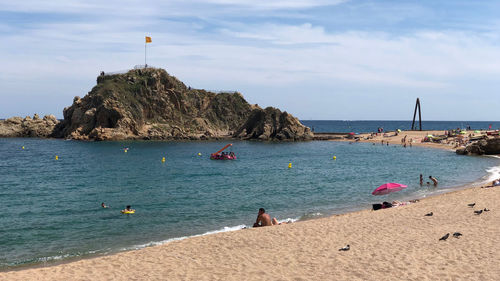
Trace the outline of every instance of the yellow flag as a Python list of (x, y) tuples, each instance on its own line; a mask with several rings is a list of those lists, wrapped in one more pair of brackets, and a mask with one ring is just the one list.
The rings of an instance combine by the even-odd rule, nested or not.
[(146, 36), (145, 38), (145, 42), (147, 43), (151, 43), (152, 41), (151, 37)]

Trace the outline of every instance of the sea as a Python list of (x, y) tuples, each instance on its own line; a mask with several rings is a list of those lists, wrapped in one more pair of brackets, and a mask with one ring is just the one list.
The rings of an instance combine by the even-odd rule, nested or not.
[[(372, 120), (367, 121), (365, 120), (356, 121), (346, 120), (300, 120), (303, 124), (311, 128), (315, 132), (330, 132), (347, 133), (351, 132), (358, 133), (364, 133), (377, 132), (378, 128), (382, 128), (386, 131), (394, 131), (398, 129), (403, 130), (410, 130), (412, 127), (412, 121), (402, 120), (398, 121)], [(500, 121), (421, 121), (422, 130), (443, 130), (462, 129), (483, 130), (500, 128)], [(420, 124), (417, 119), (413, 124), (415, 130), (420, 129)]]
[[(500, 159), (496, 157), (460, 156), (449, 150), (419, 147), (383, 146), (379, 144), (324, 141), (296, 142), (281, 142), (234, 141), (229, 149), (237, 155), (237, 160), (231, 161), (210, 160), (209, 155), (226, 145), (227, 141), (129, 141), (87, 142), (55, 139), (3, 138), (0, 142), (0, 201), (2, 208), (0, 215), (0, 271), (103, 255), (162, 244), (176, 240), (251, 227), (260, 207), (280, 221), (299, 221), (370, 208), (372, 204), (384, 201), (416, 199), (457, 189), (473, 182), (490, 180), (500, 176)], [(306, 125), (315, 127), (316, 131), (340, 132), (344, 131), (367, 132), (383, 127), (388, 129), (407, 128), (410, 122), (390, 121), (302, 121)], [(475, 129), (500, 126), (499, 122), (434, 122), (427, 129), (445, 130), (469, 125)], [(374, 196), (370, 193), (380, 185), (388, 182), (395, 182), (409, 185), (404, 190), (384, 196)], [(439, 181), (439, 187), (419, 185), (419, 174), (436, 177)], [(136, 210), (136, 214), (124, 215), (119, 212), (128, 205)], [(110, 208), (101, 208), (103, 202)]]

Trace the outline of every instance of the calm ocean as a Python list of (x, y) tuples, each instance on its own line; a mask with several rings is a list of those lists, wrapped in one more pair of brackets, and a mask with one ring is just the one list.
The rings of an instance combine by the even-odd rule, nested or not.
[[(498, 175), (500, 159), (489, 157), (458, 156), (452, 151), (416, 147), (384, 146), (364, 143), (322, 142), (280, 143), (252, 142), (234, 142), (232, 150), (239, 158), (235, 161), (215, 161), (209, 159), (209, 154), (216, 151), (227, 143), (221, 142), (85, 142), (26, 138), (22, 139), (0, 139), (0, 200), (2, 207), (0, 218), (0, 268), (5, 268), (116, 252), (159, 244), (175, 239), (215, 232), (235, 230), (251, 225), (255, 220), (258, 208), (263, 207), (280, 220), (293, 219), (307, 219), (371, 207), (372, 203), (397, 199), (420, 198), (478, 180), (485, 180)], [(376, 197), (371, 195), (372, 190), (385, 182), (396, 182), (407, 184), (409, 188), (394, 194)], [(418, 186), (419, 173), (437, 177), (440, 182), (439, 188)], [(119, 211), (129, 204), (138, 211), (133, 215), (122, 215)], [(344, 131), (333, 125), (325, 124), (325, 130)], [(374, 120), (367, 132), (383, 125)], [(363, 128), (368, 125), (350, 122), (352, 127)], [(100, 202), (105, 202), (111, 208), (101, 209)]]
[[(383, 128), (387, 131), (393, 131), (398, 129), (405, 130), (411, 130), (412, 120), (404, 121), (376, 121), (378, 120), (362, 121), (336, 120), (300, 120), (305, 125), (314, 128), (314, 132), (346, 132), (365, 133), (376, 132), (379, 127)], [(459, 128), (466, 128), (469, 126), (474, 130), (488, 129), (490, 124), (493, 129), (500, 129), (500, 121), (422, 121), (422, 130), (447, 130)], [(417, 120), (414, 125), (418, 128), (419, 124)]]

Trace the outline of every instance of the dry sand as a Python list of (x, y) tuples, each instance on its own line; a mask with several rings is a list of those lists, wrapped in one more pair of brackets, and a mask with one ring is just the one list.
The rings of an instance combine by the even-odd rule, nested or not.
[[(441, 130), (442, 131), (403, 131), (396, 136), (394, 131), (384, 134), (379, 134), (375, 136), (371, 137), (371, 134), (367, 133), (357, 135), (355, 136), (360, 138), (359, 142), (370, 142), (378, 144), (381, 144), (382, 140), (386, 145), (387, 141), (390, 145), (402, 145), (401, 139), (406, 136), (407, 143), (407, 147), (409, 147), (410, 140), (413, 140), (412, 146), (421, 146), (444, 149), (456, 149), (456, 138), (450, 138), (442, 143), (426, 142), (421, 142), (426, 136), (431, 135), (436, 136), (443, 135), (445, 131)], [(479, 133), (471, 133), (472, 137), (477, 136), (484, 135), (486, 131), (482, 131)], [(355, 141), (352, 139), (342, 139), (339, 141)], [(467, 138), (468, 134), (464, 136)], [(369, 137), (371, 139), (365, 139)]]
[[(500, 187), (488, 188), (471, 187), (467, 189), (431, 197), (410, 205), (376, 211), (366, 210), (341, 215), (284, 225), (221, 233), (172, 242), (159, 246), (56, 265), (0, 273), (0, 280), (500, 280)], [(451, 236), (445, 241), (438, 241), (444, 234), (458, 232), (464, 234), (458, 239)], [(487, 208), (491, 210), (476, 216), (472, 211)], [(345, 252), (337, 250), (349, 243), (352, 249)], [(466, 205), (473, 202), (477, 203), (473, 209)], [(432, 217), (423, 216), (429, 212), (434, 212)]]
[[(284, 225), (242, 230), (192, 238), (153, 247), (53, 266), (0, 273), (0, 280), (308, 280), (500, 280), (500, 187), (488, 188), (477, 187), (428, 198), (410, 205), (375, 211), (367, 210), (336, 216)], [(445, 234), (459, 232), (464, 235), (459, 239), (451, 237), (444, 241), (437, 240)], [(492, 210), (476, 216), (473, 210), (487, 208)], [(352, 249), (344, 253), (337, 250), (349, 243)], [(466, 204), (476, 202), (476, 208), (470, 208)], [(423, 215), (431, 211), (435, 214), (429, 218)]]

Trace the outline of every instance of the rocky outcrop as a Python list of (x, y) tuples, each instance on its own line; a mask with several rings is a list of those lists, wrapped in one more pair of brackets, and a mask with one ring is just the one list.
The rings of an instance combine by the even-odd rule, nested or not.
[(83, 98), (75, 97), (72, 105), (64, 109), (64, 120), (56, 127), (54, 135), (58, 137), (81, 140), (103, 140), (148, 139), (164, 140), (171, 139), (204, 139), (231, 138), (237, 130), (237, 136), (245, 139), (280, 140), (301, 140), (310, 139), (310, 131), (295, 118), (285, 112), (283, 113), (276, 109), (262, 110), (259, 106), (249, 104), (240, 93), (215, 93), (203, 90), (192, 89), (162, 69), (149, 68), (132, 70), (124, 74), (114, 75), (102, 75), (97, 78), (97, 85)]
[(20, 117), (14, 117), (1, 121), (0, 122), (0, 137), (50, 137), (56, 126), (59, 122), (54, 115), (47, 115), (41, 119), (36, 113), (32, 118), (28, 116), (24, 118)]
[(256, 105), (249, 104), (240, 93), (215, 93), (203, 90), (192, 89), (162, 69), (149, 68), (131, 70), (124, 74), (102, 75), (97, 78), (97, 85), (83, 98), (75, 97), (72, 105), (63, 110), (64, 120), (60, 122), (52, 115), (40, 119), (37, 115), (25, 118), (15, 117), (0, 122), (0, 137), (51, 137), (81, 140), (103, 140), (150, 139), (160, 140), (181, 139), (197, 140), (202, 139), (234, 138), (269, 140), (308, 140), (313, 138), (310, 130), (299, 122), (297, 118), (273, 108), (262, 109)]
[(97, 80), (98, 84), (83, 98), (75, 97), (72, 106), (64, 109), (64, 120), (57, 128), (55, 134), (60, 137), (83, 140), (155, 139), (203, 139), (223, 137), (231, 135), (246, 119), (251, 112), (252, 106), (246, 102), (240, 93), (223, 93), (217, 94), (203, 90), (199, 90), (188, 88), (180, 81), (174, 77), (169, 75), (165, 70), (148, 68), (144, 69), (132, 70), (125, 74), (105, 76), (99, 76)]
[(271, 107), (267, 107), (266, 109), (256, 108), (252, 111), (246, 122), (235, 132), (234, 137), (245, 139), (272, 140), (289, 140), (294, 141), (311, 140), (313, 136), (311, 129), (301, 124), (299, 120), (286, 112), (282, 112), (278, 109)]
[(473, 154), (478, 155), (489, 155), (500, 154), (500, 138), (489, 138), (487, 139), (479, 140), (479, 141), (472, 143), (468, 145), (464, 148), (460, 148), (456, 150), (456, 154), (467, 155)]

